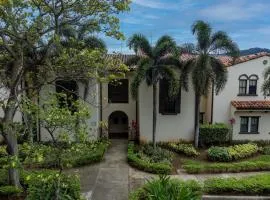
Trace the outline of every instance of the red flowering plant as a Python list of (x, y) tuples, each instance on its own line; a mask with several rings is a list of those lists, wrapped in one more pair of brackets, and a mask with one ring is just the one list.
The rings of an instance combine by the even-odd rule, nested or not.
[(229, 122), (231, 125), (235, 124), (235, 118), (231, 118), (230, 117)]
[(133, 140), (138, 141), (139, 140), (139, 136), (138, 125), (136, 121), (134, 120), (132, 120), (130, 128), (131, 135)]

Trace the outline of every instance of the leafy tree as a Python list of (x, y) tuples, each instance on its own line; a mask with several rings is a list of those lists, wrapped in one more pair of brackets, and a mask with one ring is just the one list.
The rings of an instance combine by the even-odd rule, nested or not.
[(137, 55), (128, 61), (129, 66), (133, 64), (137, 66), (137, 69), (135, 74), (134, 79), (131, 85), (131, 92), (133, 97), (137, 98), (138, 93), (138, 89), (142, 82), (146, 81), (147, 85), (153, 87), (153, 112), (152, 137), (154, 148), (156, 145), (156, 138), (157, 104), (157, 85), (160, 80), (165, 79), (169, 82), (169, 92), (172, 97), (178, 93), (179, 87), (179, 82), (177, 79), (177, 74), (174, 68), (174, 65), (167, 64), (169, 60), (177, 58), (179, 55), (178, 49), (175, 42), (171, 37), (166, 35), (159, 38), (154, 47), (152, 47), (146, 37), (140, 34), (135, 34), (130, 37), (127, 44), (130, 49), (133, 49), (136, 54)]
[[(63, 35), (61, 31), (67, 26), (71, 27), (75, 30), (86, 26), (89, 33), (96, 32), (102, 32), (111, 37), (122, 39), (123, 35), (119, 30), (119, 20), (116, 16), (117, 14), (128, 10), (129, 1), (115, 0), (111, 1), (99, 0), (76, 0), (72, 1), (68, 0), (34, 0), (28, 1), (10, 0), (0, 1), (0, 17), (1, 21), (0, 26), (0, 70), (1, 90), (6, 91), (6, 95), (1, 98), (1, 103), (4, 114), (2, 121), (1, 132), (7, 144), (7, 150), (10, 156), (18, 157), (18, 148), (16, 135), (12, 127), (13, 119), (19, 105), (20, 98), (25, 91), (30, 89), (38, 91), (45, 82), (48, 82), (47, 78), (59, 71), (63, 72), (66, 68), (62, 65), (67, 62), (69, 59), (75, 57), (72, 67), (78, 67), (78, 70), (72, 69), (69, 74), (75, 71), (79, 74), (78, 71), (83, 69), (81, 64), (89, 64), (92, 57), (96, 61), (104, 60), (104, 54), (93, 51), (87, 50), (79, 51), (78, 46), (74, 45), (68, 50), (61, 42)], [(20, 186), (18, 169), (14, 168), (9, 168), (9, 183), (16, 186)], [(113, 65), (119, 61), (111, 61), (109, 65), (100, 69), (98, 74), (108, 76), (108, 71), (105, 71), (110, 67), (117, 68)], [(98, 73), (95, 71), (90, 72), (89, 65), (85, 65), (89, 71), (85, 74), (92, 76)], [(30, 84), (20, 84), (28, 76)], [(78, 79), (82, 78), (82, 72), (79, 77), (75, 77)], [(97, 67), (102, 65), (96, 62)], [(98, 58), (93, 56), (99, 54)], [(80, 61), (76, 65), (75, 61)], [(49, 81), (53, 83), (54, 79)], [(87, 30), (83, 33), (87, 34)], [(65, 69), (61, 70), (61, 67)]]
[(196, 21), (192, 27), (192, 32), (196, 37), (197, 41), (197, 45), (187, 44), (182, 47), (183, 52), (194, 54), (193, 58), (187, 61), (182, 68), (181, 79), (182, 85), (187, 91), (188, 89), (189, 77), (191, 73), (193, 87), (195, 92), (195, 136), (194, 140), (195, 142), (195, 146), (198, 147), (199, 135), (199, 125), (200, 103), (201, 96), (208, 95), (211, 86), (215, 87), (216, 94), (218, 94), (224, 87), (227, 81), (227, 71), (225, 67), (221, 61), (215, 56), (219, 53), (225, 53), (235, 58), (239, 55), (239, 50), (237, 44), (233, 42), (229, 36), (225, 32), (221, 31), (213, 32), (211, 26), (207, 23), (203, 21)]

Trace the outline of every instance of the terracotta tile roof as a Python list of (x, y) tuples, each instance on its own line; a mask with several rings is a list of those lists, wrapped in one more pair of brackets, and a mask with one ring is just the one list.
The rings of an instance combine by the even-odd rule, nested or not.
[[(236, 59), (236, 60), (233, 64), (233, 60), (232, 57), (228, 56), (221, 55), (219, 56), (215, 56), (227, 67), (233, 66), (233, 65), (245, 62), (255, 59), (265, 56), (269, 56), (270, 58), (270, 53), (264, 52), (260, 52), (262, 53), (253, 54), (245, 56), (242, 56)], [(118, 57), (125, 63), (131, 58), (135, 56), (134, 54), (107, 54), (107, 57)], [(180, 59), (184, 61), (186, 61), (191, 59), (195, 57), (196, 55), (189, 54), (185, 53), (186, 54), (181, 54)], [(133, 67), (134, 69), (134, 66)]]
[(270, 101), (264, 100), (259, 100), (257, 101), (231, 101), (232, 107), (233, 105), (236, 109), (241, 110), (270, 110)]
[[(269, 56), (270, 58), (270, 53), (265, 52), (261, 52), (261, 53), (246, 55), (248, 56), (242, 56), (236, 59), (234, 63), (232, 57), (228, 56), (215, 56), (227, 67), (228, 67), (245, 62), (255, 59), (265, 56)], [(190, 59), (194, 58), (195, 55), (187, 54), (182, 54), (181, 57), (182, 60), (186, 61)]]

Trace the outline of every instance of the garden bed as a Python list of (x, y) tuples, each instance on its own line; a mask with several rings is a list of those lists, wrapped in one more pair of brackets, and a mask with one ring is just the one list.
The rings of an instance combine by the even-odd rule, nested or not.
[(187, 159), (183, 159), (182, 162), (182, 166), (186, 172), (191, 174), (206, 173), (223, 173), (230, 172), (235, 173), (239, 172), (260, 171), (266, 171), (270, 170), (270, 155), (260, 155), (256, 157), (248, 159), (242, 161), (225, 163), (221, 162), (212, 162), (197, 160)]
[(160, 176), (159, 179), (153, 179), (149, 181), (144, 185), (130, 194), (129, 200), (140, 200), (153, 199), (151, 200), (166, 199), (174, 200), (181, 199), (190, 199), (197, 200), (201, 199), (202, 194), (215, 195), (229, 195), (227, 196), (236, 195), (259, 195), (270, 196), (270, 174), (261, 174), (247, 177), (237, 178), (213, 178), (205, 180), (202, 184), (194, 180), (187, 181), (183, 181), (178, 179), (173, 179), (168, 176)]
[(172, 154), (169, 152), (158, 147), (154, 150), (152, 146), (149, 145), (139, 146), (134, 145), (134, 143), (129, 143), (128, 148), (128, 152), (127, 159), (129, 164), (134, 167), (141, 170), (152, 173), (159, 174), (170, 174), (172, 170)]

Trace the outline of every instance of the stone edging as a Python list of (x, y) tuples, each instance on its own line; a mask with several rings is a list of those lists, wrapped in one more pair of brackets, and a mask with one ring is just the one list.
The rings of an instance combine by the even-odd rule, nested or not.
[(270, 196), (227, 196), (223, 195), (225, 196), (219, 195), (220, 196), (208, 195), (203, 195), (202, 200), (270, 200)]

